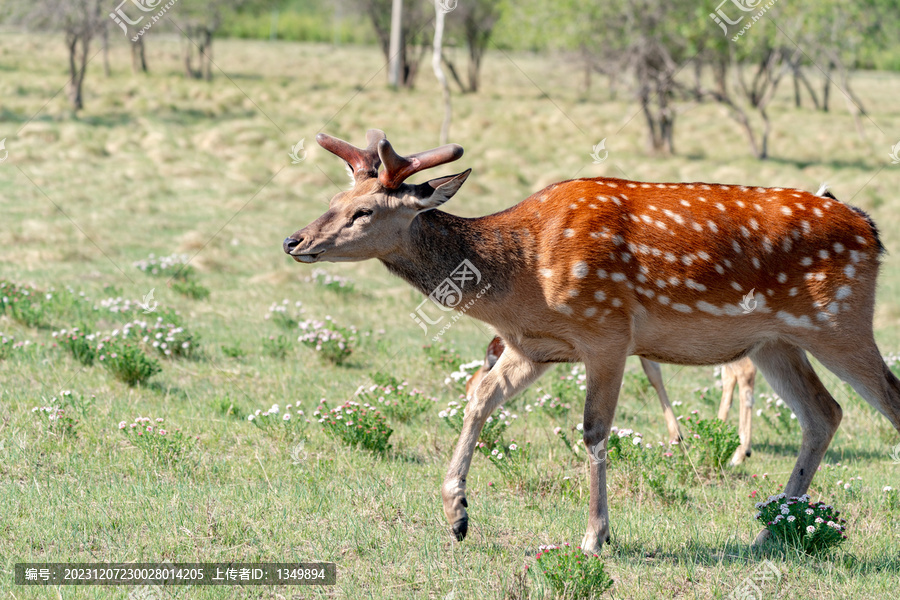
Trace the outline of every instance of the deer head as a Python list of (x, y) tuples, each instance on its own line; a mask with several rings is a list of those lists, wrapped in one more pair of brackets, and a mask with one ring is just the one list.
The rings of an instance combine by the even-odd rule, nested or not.
[(471, 170), (417, 184), (405, 184), (405, 180), (417, 172), (459, 159), (463, 153), (462, 146), (451, 144), (407, 156), (397, 154), (381, 130), (368, 130), (366, 149), (358, 148), (342, 140), (321, 133), (315, 138), (321, 146), (344, 160), (353, 174), (354, 187), (333, 197), (326, 212), (312, 223), (285, 239), (282, 248), (298, 262), (311, 263), (319, 261), (342, 262), (381, 258), (397, 250), (414, 220), (420, 213), (436, 208), (451, 198), (463, 184)]

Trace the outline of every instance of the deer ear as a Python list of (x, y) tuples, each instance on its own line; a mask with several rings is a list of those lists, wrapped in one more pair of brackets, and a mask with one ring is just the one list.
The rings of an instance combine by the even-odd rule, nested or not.
[(431, 180), (421, 185), (420, 192), (416, 206), (421, 211), (431, 210), (441, 205), (454, 196), (471, 172), (471, 168), (459, 174), (442, 177)]

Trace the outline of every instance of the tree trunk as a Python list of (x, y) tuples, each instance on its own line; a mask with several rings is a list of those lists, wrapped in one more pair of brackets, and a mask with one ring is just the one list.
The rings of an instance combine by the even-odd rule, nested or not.
[(829, 112), (829, 98), (831, 79), (831, 74), (833, 70), (834, 65), (830, 60), (827, 65), (827, 69), (825, 73), (825, 77), (823, 83), (823, 101), (822, 108), (823, 112)]
[(131, 47), (132, 71), (135, 75), (141, 72), (146, 73), (148, 72), (145, 55), (144, 37), (140, 37), (137, 42), (132, 43)]
[(207, 81), (211, 81), (212, 77), (212, 31), (205, 27), (203, 31), (204, 35), (204, 43), (203, 47), (204, 49), (201, 58), (201, 63), (203, 66), (203, 78)]
[[(89, 41), (85, 34), (69, 34), (67, 37), (67, 45), (69, 52), (69, 57), (70, 79), (68, 86), (68, 96), (73, 109), (76, 112), (83, 109), (83, 96), (82, 92), (84, 75), (86, 70)], [(79, 58), (78, 51), (79, 40), (81, 43), (81, 51)]]
[(183, 57), (185, 72), (185, 76), (188, 78), (194, 78), (195, 76), (192, 66), (193, 42), (191, 41), (192, 31), (190, 27), (185, 27), (184, 32)]
[(103, 60), (103, 64), (104, 74), (107, 78), (111, 76), (109, 58), (109, 31), (107, 25), (108, 21), (104, 21), (102, 27), (102, 38)]
[(440, 140), (441, 145), (448, 143), (450, 126), (452, 117), (452, 108), (449, 84), (441, 66), (443, 31), (444, 33), (445, 12), (442, 8), (439, 0), (435, 0), (435, 9), (436, 13), (435, 30), (433, 46), (432, 66), (436, 77), (441, 85), (444, 104), (444, 116), (441, 127)]

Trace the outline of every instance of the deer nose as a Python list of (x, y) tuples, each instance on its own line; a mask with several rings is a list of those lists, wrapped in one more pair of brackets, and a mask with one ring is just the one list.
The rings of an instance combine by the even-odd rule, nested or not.
[(295, 247), (298, 246), (301, 240), (296, 240), (290, 237), (289, 237), (284, 240), (283, 244), (283, 248), (285, 253), (290, 254)]

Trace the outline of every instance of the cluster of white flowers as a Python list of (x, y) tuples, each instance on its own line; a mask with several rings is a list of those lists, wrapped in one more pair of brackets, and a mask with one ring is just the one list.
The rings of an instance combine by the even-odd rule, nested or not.
[(446, 410), (439, 411), (439, 417), (443, 419), (454, 417), (462, 410), (464, 416), (464, 408), (459, 402), (455, 401), (450, 401)]
[(134, 261), (133, 266), (144, 272), (153, 275), (158, 275), (160, 272), (173, 267), (179, 267), (188, 263), (190, 259), (189, 254), (180, 254), (176, 253), (168, 256), (161, 257), (157, 257), (152, 253), (144, 260)]
[(306, 278), (306, 281), (313, 282), (326, 287), (352, 289), (353, 285), (353, 281), (348, 278), (331, 274), (325, 270), (320, 268), (315, 268), (312, 272), (310, 276)]
[[(334, 342), (341, 351), (346, 350), (353, 338), (348, 338), (334, 325), (331, 316), (326, 316), (325, 321), (311, 320), (305, 320), (298, 323), (298, 327), (303, 333), (299, 336), (298, 341), (315, 347), (316, 351), (322, 351), (323, 344)], [(353, 326), (348, 328), (351, 333), (355, 334), (357, 332)]]
[[(273, 403), (270, 408), (266, 410), (258, 409), (247, 417), (248, 421), (253, 422), (258, 425), (265, 423), (270, 423), (279, 420), (286, 423), (291, 422), (294, 418), (295, 413), (298, 420), (303, 419), (305, 423), (310, 423), (309, 419), (305, 418), (305, 414), (303, 410), (299, 408), (299, 405), (287, 404), (283, 414), (281, 414), (280, 404)], [(293, 415), (290, 410), (294, 410)]]
[[(148, 417), (139, 417), (134, 418), (134, 422), (128, 424), (124, 421), (119, 421), (118, 428), (121, 430), (128, 428), (129, 431), (136, 430), (142, 433), (154, 433), (153, 421), (158, 424), (163, 423), (164, 419), (159, 417), (152, 419)], [(156, 433), (163, 436), (169, 434), (166, 429), (160, 427), (156, 429)]]
[[(773, 394), (760, 394), (759, 399), (765, 400), (766, 404), (764, 408), (761, 408), (756, 411), (757, 416), (762, 416), (764, 411), (775, 408), (774, 417), (780, 417), (783, 410), (790, 410), (787, 406), (783, 399), (776, 394), (772, 393)], [(795, 413), (791, 411), (789, 418), (793, 420), (797, 418)]]
[(451, 385), (454, 383), (464, 383), (482, 366), (483, 362), (482, 360), (473, 360), (472, 362), (460, 364), (458, 370), (451, 372), (449, 376), (444, 380), (445, 385)]

